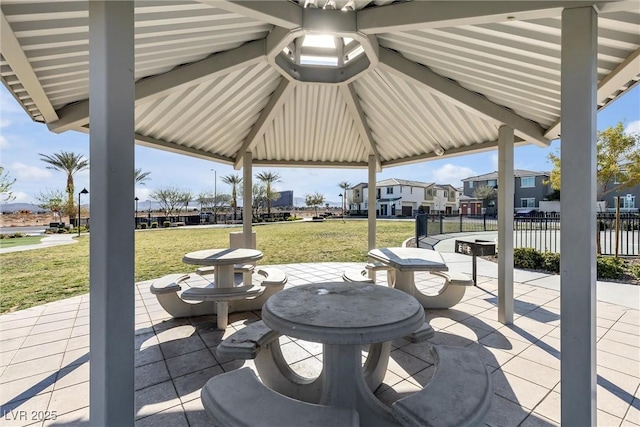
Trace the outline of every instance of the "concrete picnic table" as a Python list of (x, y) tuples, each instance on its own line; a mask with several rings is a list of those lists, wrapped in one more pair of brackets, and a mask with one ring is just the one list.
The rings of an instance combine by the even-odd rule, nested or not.
[[(188, 253), (183, 256), (183, 262), (187, 264), (206, 266), (215, 266), (214, 275), (214, 286), (220, 288), (230, 288), (235, 286), (234, 278), (235, 274), (234, 265), (257, 261), (263, 258), (263, 252), (254, 249), (240, 248), (234, 249), (224, 248), (218, 249), (211, 249), (196, 251)], [(225, 329), (228, 321), (228, 301), (217, 301), (216, 306), (218, 329)], [(252, 284), (248, 282), (247, 286)]]
[(359, 412), (361, 426), (397, 426), (398, 422), (391, 414), (390, 410), (375, 397), (367, 385), (362, 366), (361, 345), (386, 342), (409, 335), (420, 328), (425, 322), (424, 310), (417, 300), (406, 293), (391, 288), (370, 284), (335, 282), (326, 282), (299, 286), (284, 290), (270, 297), (263, 307), (262, 314), (263, 321), (268, 327), (281, 334), (323, 344), (323, 377), (320, 404), (352, 408)]

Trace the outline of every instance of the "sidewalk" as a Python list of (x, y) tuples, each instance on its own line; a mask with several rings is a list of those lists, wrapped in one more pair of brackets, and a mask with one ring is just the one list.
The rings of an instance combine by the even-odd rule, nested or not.
[(55, 234), (42, 238), (39, 244), (26, 245), (4, 248), (0, 248), (0, 253), (6, 253), (26, 251), (29, 250), (45, 248), (54, 246), (72, 244), (77, 243), (77, 240), (73, 238), (78, 235), (75, 234)]
[[(472, 270), (472, 257), (467, 255), (454, 253), (456, 239), (460, 240), (477, 238), (492, 241), (497, 237), (497, 232), (479, 232), (475, 233), (461, 233), (430, 236), (428, 243), (435, 249), (441, 252), (447, 263), (456, 265), (455, 269), (470, 274)], [(640, 311), (640, 286), (616, 282), (611, 282), (598, 280), (596, 284), (596, 296), (597, 300), (635, 309)], [(560, 275), (548, 273), (514, 269), (514, 282), (521, 283), (553, 290), (560, 291)], [(498, 279), (498, 264), (477, 257), (477, 275)]]

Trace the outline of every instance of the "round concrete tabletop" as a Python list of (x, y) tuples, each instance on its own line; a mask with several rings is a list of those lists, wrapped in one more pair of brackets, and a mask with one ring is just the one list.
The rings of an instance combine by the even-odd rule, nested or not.
[(373, 284), (362, 284), (338, 282), (326, 282), (293, 287), (279, 292), (268, 299), (262, 310), (263, 321), (271, 328), (282, 334), (315, 342), (330, 344), (365, 344), (388, 341), (408, 335), (421, 327), (424, 322), (424, 309), (414, 297), (404, 292)]
[(225, 248), (223, 249), (210, 249), (191, 252), (183, 256), (183, 262), (187, 264), (212, 266), (233, 264), (257, 261), (263, 257), (263, 253), (257, 250), (244, 248), (234, 249)]

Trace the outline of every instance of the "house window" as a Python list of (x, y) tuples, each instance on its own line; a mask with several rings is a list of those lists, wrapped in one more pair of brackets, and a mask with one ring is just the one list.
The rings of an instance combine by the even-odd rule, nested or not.
[(521, 201), (521, 207), (526, 208), (531, 208), (535, 207), (535, 198), (522, 198)]
[(448, 196), (448, 192), (446, 189), (444, 192), (444, 197), (447, 198)]
[(433, 190), (429, 189), (427, 191), (427, 196), (432, 196), (432, 191)]
[(356, 190), (355, 193), (356, 198), (359, 198), (360, 197), (360, 193), (359, 190)]
[(393, 187), (386, 187), (386, 194), (393, 194)]
[(635, 196), (631, 194), (627, 194), (625, 197), (621, 197), (621, 202), (620, 204), (623, 209), (630, 209), (635, 208)]
[(470, 181), (468, 182), (469, 186), (468, 184), (469, 189), (473, 189), (474, 187), (474, 182), (472, 181)]
[(497, 181), (495, 180), (488, 180), (487, 182), (487, 186), (492, 187), (496, 187), (497, 183)]
[(535, 187), (535, 177), (531, 176), (529, 177), (522, 177), (521, 180), (521, 188), (530, 188)]

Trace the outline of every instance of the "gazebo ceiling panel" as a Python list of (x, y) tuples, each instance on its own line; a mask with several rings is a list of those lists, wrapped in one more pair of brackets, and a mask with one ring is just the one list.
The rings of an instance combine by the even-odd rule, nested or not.
[[(514, 129), (516, 141), (546, 145), (560, 134), (560, 37), (562, 7), (589, 6), (589, 0), (548, 2), (431, 2), (380, 0), (315, 0), (316, 11), (303, 11), (312, 0), (240, 2), (226, 0), (172, 1), (138, 0), (135, 5), (136, 138), (139, 143), (242, 166), (244, 153), (250, 150), (256, 164), (313, 164), (341, 166), (365, 166), (371, 154), (380, 167), (432, 158), (437, 155), (452, 155), (496, 146), (498, 127), (506, 124)], [(89, 14), (87, 1), (59, 1), (1, 0), (2, 48), (0, 52), (0, 75), (3, 82), (34, 120), (46, 123), (52, 131), (85, 130), (89, 125)], [(640, 7), (636, 1), (598, 2), (598, 106), (603, 107), (640, 81)], [(302, 82), (276, 69), (274, 56), (294, 52), (306, 32), (326, 27), (333, 36), (366, 35), (367, 57), (372, 66), (346, 80), (325, 78), (337, 70), (321, 71), (326, 64), (311, 65), (310, 82)], [(318, 85), (314, 76), (325, 76)]]
[[(135, 55), (136, 59), (135, 76), (136, 80), (170, 71), (178, 65), (195, 62), (215, 53), (232, 49), (250, 41), (264, 38), (273, 26), (197, 2), (177, 1), (138, 1), (135, 10)], [(3, 1), (2, 10), (32, 67), (54, 107), (58, 109), (70, 103), (88, 98), (89, 23), (88, 2), (54, 3), (13, 3)], [(59, 87), (53, 95), (47, 91), (51, 84), (70, 80), (82, 83), (85, 90), (76, 90), (77, 86), (63, 92)], [(34, 9), (39, 12), (30, 14)]]
[(292, 90), (290, 95), (277, 112), (272, 122), (266, 129), (263, 136), (256, 145), (252, 152), (254, 160), (258, 163), (270, 160), (278, 164), (285, 162), (296, 164), (311, 162), (322, 165), (367, 164), (368, 150), (360, 135), (341, 92), (338, 86), (324, 85), (299, 84)]
[(138, 133), (160, 140), (173, 142), (182, 146), (205, 152), (212, 152), (225, 157), (232, 157), (247, 134), (256, 118), (269, 100), (281, 77), (265, 61), (261, 64), (238, 70), (205, 82), (176, 90), (165, 96), (146, 102), (141, 102), (136, 105), (136, 128)]

